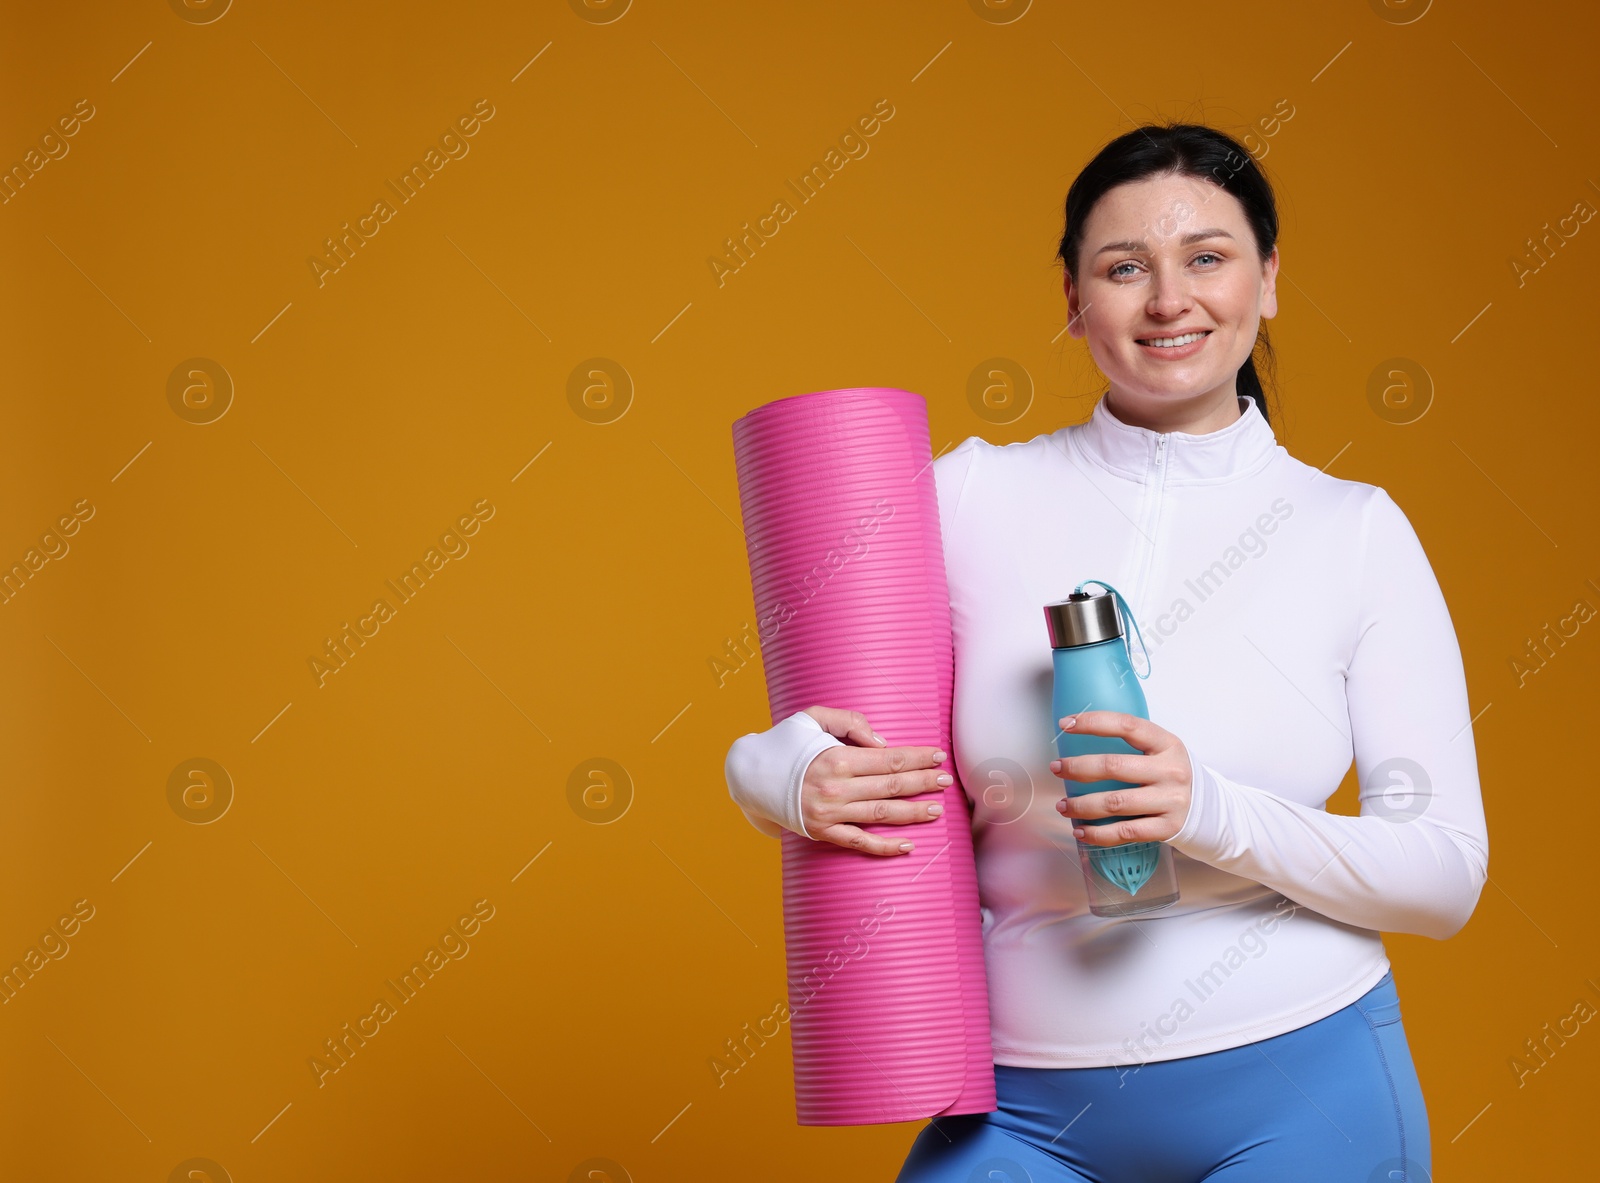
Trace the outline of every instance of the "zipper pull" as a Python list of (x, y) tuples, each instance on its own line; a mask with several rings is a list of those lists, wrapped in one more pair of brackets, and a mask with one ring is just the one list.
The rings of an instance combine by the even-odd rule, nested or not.
[(1164, 433), (1158, 436), (1158, 446), (1156, 456), (1156, 463), (1158, 466), (1162, 464), (1164, 459), (1164, 452), (1167, 445), (1167, 435)]

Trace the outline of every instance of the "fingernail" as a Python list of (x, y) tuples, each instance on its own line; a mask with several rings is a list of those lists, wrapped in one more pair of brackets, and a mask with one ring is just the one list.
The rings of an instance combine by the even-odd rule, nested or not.
[(934, 759), (936, 763), (942, 763), (947, 757), (947, 753), (942, 750), (937, 750), (934, 754)]
[(1074, 726), (1078, 718), (1074, 715), (1065, 718), (1062, 722), (1063, 729), (1069, 729)]
[(1081, 827), (1074, 827), (1073, 832), (1076, 837), (1082, 839), (1085, 835), (1085, 829)]
[(882, 737), (875, 732), (872, 732), (872, 739), (880, 745), (886, 746), (886, 741), (884, 741)]
[(912, 842), (902, 842), (898, 848), (903, 852), (910, 852), (914, 847)]
[(943, 813), (943, 807), (941, 804), (935, 803), (928, 806), (928, 813), (932, 816), (937, 816)]
[(1050, 767), (1052, 771), (1059, 771), (1061, 767), (1061, 761), (1059, 759), (1050, 761)]
[(953, 784), (953, 777), (945, 773), (941, 773), (936, 778), (936, 783), (941, 786), (948, 786)]

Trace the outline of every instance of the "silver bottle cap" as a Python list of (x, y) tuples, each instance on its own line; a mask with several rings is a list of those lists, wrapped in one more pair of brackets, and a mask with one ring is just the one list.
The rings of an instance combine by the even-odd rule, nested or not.
[(1122, 637), (1123, 631), (1114, 596), (1109, 593), (1097, 594), (1074, 592), (1065, 600), (1044, 605), (1044, 611), (1052, 648), (1076, 647)]

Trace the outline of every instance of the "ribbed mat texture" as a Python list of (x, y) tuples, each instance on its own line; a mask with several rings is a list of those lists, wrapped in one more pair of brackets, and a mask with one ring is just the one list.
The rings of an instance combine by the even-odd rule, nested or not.
[[(926, 403), (918, 394), (891, 388), (850, 388), (786, 397), (758, 407), (733, 424), (734, 450), (772, 722), (814, 705), (860, 710), (890, 746), (927, 745), (952, 753), (953, 643)], [(874, 856), (784, 831), (781, 837), (786, 956), (798, 1123), (802, 1125), (876, 1124), (995, 1110), (996, 1096), (970, 809), (952, 758), (941, 766), (958, 779), (941, 793), (945, 812), (933, 821), (906, 826), (867, 824), (869, 832), (916, 842), (911, 855)]]

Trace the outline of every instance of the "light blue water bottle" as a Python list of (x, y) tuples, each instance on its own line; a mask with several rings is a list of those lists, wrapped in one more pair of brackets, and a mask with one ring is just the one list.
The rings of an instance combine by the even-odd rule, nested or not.
[[(1135, 677), (1129, 644), (1118, 613), (1118, 605), (1137, 633), (1138, 625), (1120, 592), (1099, 580), (1085, 580), (1066, 600), (1044, 605), (1054, 664), (1052, 718), (1059, 756), (1139, 751), (1120, 738), (1060, 731), (1059, 719), (1086, 710), (1111, 710), (1148, 718), (1148, 706), (1138, 678), (1148, 677), (1148, 653), (1139, 634), (1147, 672)], [(1180, 897), (1173, 851), (1162, 842), (1137, 842), (1105, 847), (1076, 842), (1092, 913), (1101, 916), (1129, 916), (1168, 907)], [(1112, 779), (1089, 782), (1062, 779), (1067, 793), (1072, 797), (1141, 785)], [(1129, 814), (1099, 819), (1081, 819), (1084, 825), (1102, 825), (1125, 819)], [(1086, 583), (1108, 588), (1107, 593), (1084, 593)]]

